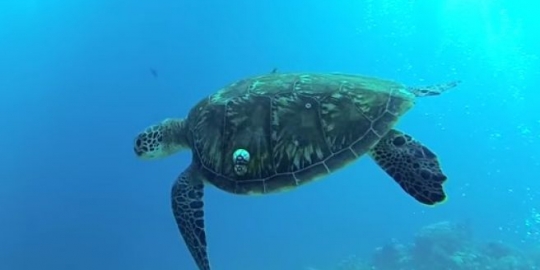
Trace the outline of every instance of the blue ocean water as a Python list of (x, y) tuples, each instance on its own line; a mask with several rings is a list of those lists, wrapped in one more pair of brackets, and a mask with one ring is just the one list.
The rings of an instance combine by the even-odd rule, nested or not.
[(205, 193), (206, 221), (210, 258), (214, 270), (332, 270), (352, 254), (369, 260), (376, 248), (392, 241), (411, 242), (422, 227), (444, 221), (470, 224), (477, 241), (502, 241), (523, 250), (537, 250), (540, 246), (539, 190), (540, 154), (540, 111), (539, 107), (540, 61), (538, 57), (540, 34), (537, 10), (524, 0), (360, 1), (170, 1), (112, 1), (6, 0), (0, 2), (0, 203), (0, 270), (197, 269), (178, 231), (170, 209), (170, 188), (177, 175), (190, 164), (191, 154), (187, 151), (160, 161), (140, 161), (133, 155), (133, 138), (140, 130), (165, 118), (185, 116), (196, 102), (227, 84), (244, 77), (266, 73), (272, 70), (358, 73), (397, 80), (410, 85), (425, 85), (460, 79), (464, 83), (442, 96), (422, 99), (399, 123), (399, 128), (415, 136), (438, 154), (447, 177), (448, 201), (435, 207), (422, 206), (408, 195), (367, 157), (320, 181), (283, 194), (254, 197), (235, 196), (211, 187)]

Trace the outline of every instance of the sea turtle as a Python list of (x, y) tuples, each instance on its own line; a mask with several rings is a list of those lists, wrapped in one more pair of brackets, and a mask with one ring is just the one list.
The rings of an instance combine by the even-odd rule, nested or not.
[(205, 184), (210, 184), (225, 191), (236, 194), (266, 194), (290, 190), (329, 174), (367, 154), (410, 195), (423, 204), (431, 205), (444, 201), (446, 197), (442, 185), (447, 178), (440, 168), (438, 157), (429, 149), (411, 136), (394, 128), (398, 119), (414, 105), (416, 97), (438, 95), (457, 85), (459, 81), (424, 87), (408, 87), (396, 82), (367, 76), (331, 73), (282, 73), (274, 72), (234, 82), (200, 101), (189, 113), (187, 118), (167, 119), (158, 124), (150, 126), (136, 136), (134, 150), (137, 156), (144, 159), (152, 159), (165, 157), (185, 149), (192, 149), (192, 162), (177, 178), (172, 188), (171, 196), (173, 213), (180, 232), (199, 270), (210, 270), (205, 229), (203, 201), (203, 189)]

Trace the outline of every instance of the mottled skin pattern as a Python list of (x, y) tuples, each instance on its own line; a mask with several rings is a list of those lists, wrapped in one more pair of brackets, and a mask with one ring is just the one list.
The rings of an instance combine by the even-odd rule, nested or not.
[[(357, 75), (338, 74), (274, 73), (239, 81), (228, 86), (198, 103), (191, 111), (186, 119), (168, 119), (141, 132), (135, 140), (135, 152), (140, 158), (152, 159), (169, 156), (183, 149), (191, 149), (193, 153), (193, 162), (177, 179), (172, 188), (171, 197), (173, 212), (182, 236), (199, 269), (210, 270), (205, 232), (203, 200), (204, 183), (209, 183), (223, 190), (237, 194), (263, 194), (288, 190), (330, 173), (367, 154), (409, 194), (421, 203), (431, 205), (444, 201), (446, 197), (442, 185), (446, 179), (435, 154), (409, 135), (393, 128), (399, 118), (413, 106), (416, 97), (437, 95), (456, 86), (458, 82), (422, 87), (407, 87), (395, 82)], [(247, 150), (251, 157), (247, 165), (247, 172), (241, 175), (234, 171), (233, 153), (239, 149)]]
[(166, 157), (181, 150), (189, 148), (188, 142), (186, 139), (186, 135), (185, 128), (186, 122), (182, 120), (180, 121), (173, 119), (166, 119), (158, 125), (153, 125), (147, 128), (136, 137), (134, 150), (137, 156), (147, 159), (153, 159)]
[[(437, 157), (432, 151), (410, 136), (400, 131), (394, 130), (390, 130), (380, 142), (370, 151), (370, 155), (383, 170), (389, 175), (409, 194), (422, 203), (430, 205), (436, 202), (442, 202), (446, 197), (442, 185), (447, 178), (442, 171)], [(421, 181), (411, 181), (411, 179), (418, 179)]]
[(197, 172), (192, 166), (180, 175), (173, 186), (171, 191), (172, 209), (180, 231), (189, 250), (200, 269), (205, 270), (210, 270), (210, 265), (208, 259), (206, 245), (207, 247), (204, 220), (204, 203), (202, 199), (204, 191), (202, 178), (196, 176)]

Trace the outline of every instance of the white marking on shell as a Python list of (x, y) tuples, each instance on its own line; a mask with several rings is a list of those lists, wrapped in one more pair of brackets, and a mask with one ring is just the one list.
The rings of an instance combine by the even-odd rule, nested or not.
[(244, 164), (250, 161), (250, 155), (248, 151), (244, 149), (237, 149), (233, 154), (233, 160), (234, 164)]

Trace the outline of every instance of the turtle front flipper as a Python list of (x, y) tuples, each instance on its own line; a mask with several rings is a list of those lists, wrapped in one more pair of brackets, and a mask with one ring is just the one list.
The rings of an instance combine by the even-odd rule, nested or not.
[(172, 206), (175, 219), (181, 234), (188, 248), (197, 265), (199, 270), (210, 270), (210, 266), (207, 253), (207, 247), (204, 220), (203, 196), (204, 190), (203, 180), (196, 170), (191, 166), (180, 174), (173, 186), (171, 194)]
[(433, 152), (409, 135), (397, 130), (390, 130), (379, 142), (374, 148), (370, 150), (370, 155), (383, 170), (389, 175), (410, 195), (420, 202), (428, 205), (432, 205), (444, 201), (446, 196), (442, 185), (448, 177), (442, 172), (437, 156)]
[(427, 86), (409, 87), (406, 89), (417, 97), (432, 96), (439, 95), (455, 87), (462, 82), (458, 80), (449, 82)]

